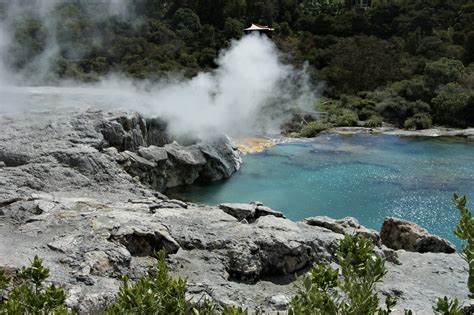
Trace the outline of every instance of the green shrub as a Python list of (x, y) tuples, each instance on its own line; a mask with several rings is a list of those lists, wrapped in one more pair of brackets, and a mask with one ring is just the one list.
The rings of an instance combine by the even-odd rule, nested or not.
[(458, 299), (455, 299), (451, 300), (446, 297), (442, 298), (438, 298), (436, 304), (433, 308), (434, 314), (445, 315), (463, 315), (464, 313), (461, 309)]
[(440, 85), (458, 81), (460, 80), (465, 72), (464, 64), (459, 60), (444, 58), (438, 60), (427, 64), (424, 72), (424, 76), (425, 80), (430, 88), (434, 89)]
[(311, 122), (307, 124), (302, 128), (300, 133), (301, 137), (305, 137), (307, 138), (314, 137), (323, 131), (329, 128), (326, 124), (319, 122)]
[(409, 80), (404, 80), (393, 83), (390, 87), (391, 91), (392, 90), (400, 96), (410, 101), (427, 100), (429, 92), (427, 88), (423, 79), (418, 77), (414, 78)]
[(10, 279), (6, 276), (4, 270), (0, 269), (0, 292), (7, 288), (9, 283), (10, 283)]
[(416, 113), (416, 114), (406, 120), (404, 124), (404, 128), (407, 129), (417, 130), (430, 128), (432, 124), (432, 119), (430, 115), (426, 113)]
[(462, 127), (466, 127), (474, 124), (474, 92), (470, 89), (465, 88), (457, 83), (450, 83), (439, 89), (438, 94), (432, 99), (434, 115), (436, 122), (453, 126)]
[(339, 245), (336, 255), (341, 270), (334, 270), (328, 265), (316, 265), (303, 279), (303, 285), (299, 288), (298, 295), (292, 299), (289, 315), (307, 314), (389, 314), (396, 301), (391, 298), (386, 298), (386, 311), (379, 306), (380, 301), (375, 290), (376, 283), (380, 282), (386, 272), (383, 259), (375, 255), (374, 245), (372, 241), (361, 236), (353, 235), (346, 235)]
[(466, 196), (461, 197), (455, 194), (454, 193), (453, 200), (456, 206), (460, 212), (461, 216), (459, 224), (455, 227), (454, 233), (458, 238), (464, 241), (463, 248), (464, 258), (468, 264), (468, 270), (469, 274), (468, 279), (468, 289), (472, 298), (474, 295), (474, 219), (470, 211), (466, 206), (467, 202)]
[(158, 260), (155, 274), (144, 276), (134, 283), (130, 283), (128, 277), (124, 277), (122, 285), (117, 295), (116, 301), (108, 308), (107, 313), (111, 315), (122, 314), (138, 314), (145, 315), (166, 314), (215, 315), (219, 314), (226, 315), (247, 315), (248, 311), (240, 307), (224, 307), (221, 311), (212, 301), (208, 299), (195, 303), (186, 298), (186, 280), (181, 278), (174, 278), (169, 275), (168, 269), (165, 258), (165, 251), (158, 252)]
[(192, 305), (186, 298), (186, 280), (179, 278), (172, 278), (169, 274), (165, 259), (165, 253), (163, 251), (159, 253), (156, 271), (156, 275), (149, 275), (141, 278), (135, 283), (130, 283), (128, 277), (124, 277), (122, 285), (117, 296), (117, 300), (108, 309), (107, 314), (144, 314), (183, 314), (192, 310)]
[(340, 114), (337, 115), (330, 118), (331, 123), (336, 126), (339, 127), (343, 127), (347, 126), (349, 127), (356, 126), (358, 121), (358, 117), (356, 113), (352, 111), (347, 109), (343, 109)]
[[(377, 112), (373, 109), (370, 109), (364, 108), (359, 111), (358, 110), (358, 115), (359, 119), (363, 120), (367, 120), (371, 118), (373, 115), (378, 116)], [(375, 109), (375, 106), (374, 107)]]
[(373, 115), (368, 119), (366, 123), (366, 127), (373, 128), (380, 127), (383, 125), (383, 121), (381, 117), (377, 115)]
[[(53, 284), (45, 287), (44, 282), (49, 278), (49, 269), (43, 267), (42, 260), (35, 256), (30, 267), (23, 267), (17, 274), (18, 279), (21, 283), (13, 285), (10, 293), (2, 304), (0, 304), (0, 314), (54, 314), (58, 315), (65, 314), (72, 314), (64, 305), (66, 298), (64, 291)], [(0, 290), (5, 290), (11, 281), (5, 275), (2, 270), (0, 273)]]

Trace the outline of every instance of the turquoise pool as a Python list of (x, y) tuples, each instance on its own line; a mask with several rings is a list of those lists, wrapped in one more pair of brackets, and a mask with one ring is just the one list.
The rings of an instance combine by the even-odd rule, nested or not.
[(358, 219), (363, 225), (379, 230), (385, 216), (395, 216), (416, 222), (430, 231), (459, 244), (451, 232), (458, 219), (458, 213), (451, 200), (453, 192), (467, 195), (471, 201), (474, 200), (474, 141), (457, 138), (406, 138), (395, 136), (362, 134), (346, 136), (334, 134), (325, 134), (308, 141), (279, 145), (263, 153), (245, 156), (242, 170), (228, 180), (209, 185), (195, 185), (179, 189), (172, 193), (184, 199), (200, 203), (217, 204), (224, 202), (248, 202), (258, 200), (275, 209), (282, 211), (289, 219), (300, 220), (308, 216), (326, 215), (336, 218), (352, 216)]

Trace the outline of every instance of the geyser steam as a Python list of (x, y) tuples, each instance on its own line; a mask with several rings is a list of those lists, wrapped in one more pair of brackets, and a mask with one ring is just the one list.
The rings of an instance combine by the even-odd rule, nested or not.
[(135, 109), (149, 116), (161, 116), (169, 122), (169, 129), (172, 134), (179, 136), (193, 135), (203, 137), (219, 132), (230, 134), (249, 133), (255, 131), (276, 131), (286, 111), (291, 107), (310, 108), (316, 96), (314, 91), (309, 85), (305, 71), (297, 71), (292, 67), (282, 63), (277, 48), (267, 37), (256, 35), (252, 35), (233, 42), (230, 48), (222, 52), (217, 60), (218, 68), (211, 72), (201, 73), (190, 80), (178, 82), (163, 82), (151, 86), (141, 83), (109, 78), (101, 82), (102, 87), (109, 91), (121, 91), (116, 96), (117, 101), (126, 102), (131, 109)]
[[(5, 63), (6, 52), (13, 39), (11, 24), (15, 16), (21, 13), (22, 5), (10, 5), (7, 18), (0, 25), (0, 82), (3, 82), (1, 92), (0, 113), (43, 107), (83, 106), (96, 108), (134, 110), (151, 117), (159, 116), (168, 121), (170, 133), (179, 137), (183, 136), (204, 137), (218, 133), (237, 134), (259, 131), (276, 131), (288, 110), (295, 107), (310, 109), (314, 103), (317, 89), (310, 84), (305, 69), (299, 70), (282, 62), (280, 53), (272, 41), (266, 37), (255, 34), (232, 42), (229, 48), (221, 52), (216, 62), (218, 68), (210, 72), (204, 72), (189, 80), (168, 79), (157, 82), (130, 80), (119, 74), (107, 76), (94, 85), (68, 81), (59, 82), (62, 88), (38, 87), (38, 81), (42, 85), (49, 84), (43, 80), (51, 76), (44, 72), (54, 68), (48, 63), (59, 50), (59, 45), (55, 38), (53, 22), (45, 20), (54, 5), (41, 5), (42, 1), (36, 1), (34, 7), (27, 6), (28, 11), (40, 6), (39, 15), (46, 25), (48, 44), (45, 50), (37, 60), (32, 60), (25, 73), (13, 73)], [(108, 14), (113, 15), (119, 12), (121, 1), (109, 0), (111, 9)], [(11, 88), (5, 88), (6, 81), (11, 85), (21, 86), (11, 95)], [(34, 89), (34, 100), (32, 100), (31, 89), (26, 86), (36, 85)], [(56, 0), (50, 3), (56, 4), (62, 1)]]

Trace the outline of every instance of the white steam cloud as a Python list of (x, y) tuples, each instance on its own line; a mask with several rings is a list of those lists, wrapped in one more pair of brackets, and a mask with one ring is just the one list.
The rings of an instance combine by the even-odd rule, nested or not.
[(192, 134), (202, 137), (218, 132), (233, 134), (251, 133), (255, 131), (275, 132), (286, 110), (292, 107), (309, 108), (314, 102), (316, 89), (310, 88), (305, 71), (297, 71), (292, 67), (281, 62), (278, 50), (268, 38), (255, 34), (233, 42), (230, 48), (222, 52), (217, 61), (218, 68), (214, 71), (200, 74), (189, 80), (178, 82), (164, 82), (150, 86), (134, 82), (107, 78), (100, 84), (105, 90), (118, 92), (115, 97), (117, 102), (121, 100), (148, 116), (159, 116), (168, 121), (170, 133), (180, 136)]
[[(77, 106), (84, 106), (97, 108), (135, 110), (150, 118), (158, 116), (168, 121), (168, 129), (171, 134), (178, 137), (184, 136), (205, 137), (219, 133), (234, 135), (249, 134), (256, 132), (276, 132), (280, 124), (290, 108), (311, 109), (317, 96), (318, 88), (310, 84), (306, 69), (298, 70), (291, 66), (283, 63), (280, 53), (273, 42), (265, 36), (254, 34), (233, 42), (229, 48), (221, 52), (216, 62), (219, 67), (211, 72), (204, 72), (189, 80), (164, 80), (156, 82), (130, 80), (120, 75), (110, 75), (94, 85), (68, 82), (61, 82), (61, 88), (47, 87), (26, 87), (25, 76), (9, 73), (6, 66), (0, 61), (0, 84), (2, 81), (0, 113), (25, 110), (27, 108)], [(45, 77), (50, 68), (49, 59), (57, 53), (58, 46), (55, 40), (55, 34), (48, 35), (48, 49), (36, 60), (32, 60), (36, 73), (30, 73), (29, 77)], [(5, 53), (12, 36), (8, 23), (0, 24), (0, 58), (4, 61)], [(15, 98), (11, 96), (11, 88), (5, 89), (5, 81), (12, 82), (11, 78), (22, 78), (17, 84), (23, 87), (16, 90)], [(48, 4), (39, 8), (43, 19), (54, 6), (51, 1), (38, 1), (37, 4)], [(119, 14), (123, 8), (121, 1), (109, 0), (111, 10), (110, 14)], [(18, 14), (19, 6), (13, 6), (8, 12)], [(17, 97), (19, 93), (24, 97)]]

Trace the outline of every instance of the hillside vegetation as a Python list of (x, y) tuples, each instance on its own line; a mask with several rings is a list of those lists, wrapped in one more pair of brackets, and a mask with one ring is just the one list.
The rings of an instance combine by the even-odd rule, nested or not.
[[(215, 60), (220, 49), (228, 47), (231, 40), (243, 36), (242, 30), (254, 22), (274, 27), (273, 40), (284, 53), (285, 60), (299, 67), (308, 61), (313, 81), (324, 83), (323, 97), (316, 106), (316, 110), (329, 112), (328, 123), (334, 126), (356, 125), (360, 121), (367, 121), (370, 127), (382, 125), (382, 121), (410, 129), (428, 128), (433, 124), (460, 127), (474, 126), (474, 2), (467, 0), (425, 0), (373, 1), (371, 8), (350, 7), (339, 1), (321, 0), (123, 0), (121, 14), (102, 14), (106, 9), (103, 4), (92, 1), (62, 1), (46, 17), (34, 10), (25, 10), (7, 23), (15, 38), (8, 46), (6, 58), (11, 69), (27, 73), (38, 72), (38, 61), (54, 45), (55, 53), (48, 55), (47, 75), (43, 78), (52, 81), (68, 78), (91, 82), (108, 73), (122, 73), (137, 79), (156, 79), (172, 73), (188, 77), (196, 75), (199, 71), (215, 68)], [(7, 1), (0, 1), (0, 18), (11, 20), (11, 13), (7, 9)]]

